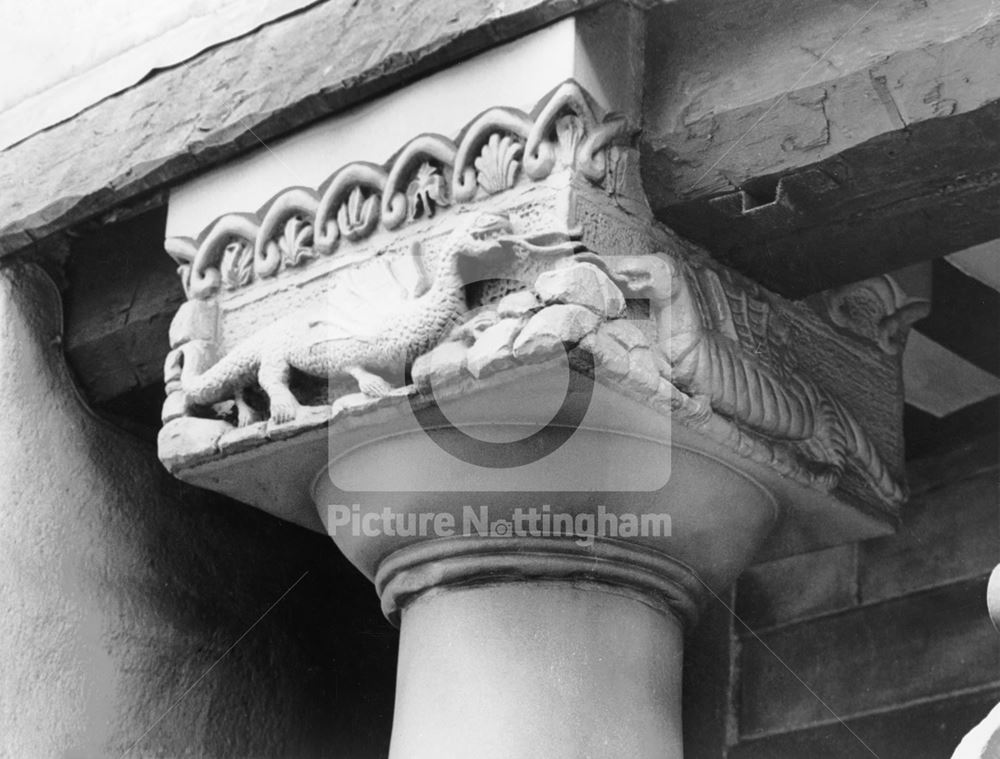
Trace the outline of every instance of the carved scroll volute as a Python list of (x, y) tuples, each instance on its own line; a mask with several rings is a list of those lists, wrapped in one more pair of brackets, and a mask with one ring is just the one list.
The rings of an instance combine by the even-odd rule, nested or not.
[(926, 299), (909, 297), (889, 275), (882, 275), (825, 292), (824, 297), (831, 321), (836, 325), (875, 342), (882, 351), (890, 355), (896, 355), (903, 350), (910, 327), (930, 313), (930, 302)]
[(575, 166), (591, 181), (597, 182), (604, 178), (606, 162), (600, 153), (612, 141), (626, 136), (629, 131), (626, 120), (619, 116), (610, 116), (602, 123), (598, 122), (594, 106), (589, 97), (575, 82), (567, 81), (555, 89), (538, 112), (527, 138), (524, 154), (525, 173), (537, 180), (549, 175), (556, 165), (561, 147), (565, 155), (564, 162)]
[(185, 296), (190, 299), (192, 295), (190, 289), (191, 272), (198, 250), (197, 244), (193, 239), (186, 237), (170, 237), (165, 240), (164, 245), (165, 250), (178, 266), (177, 270)]
[(634, 131), (623, 116), (615, 116), (606, 119), (604, 123), (592, 129), (580, 148), (577, 160), (577, 168), (592, 182), (599, 182), (606, 176), (608, 159), (606, 148), (612, 144), (631, 137)]

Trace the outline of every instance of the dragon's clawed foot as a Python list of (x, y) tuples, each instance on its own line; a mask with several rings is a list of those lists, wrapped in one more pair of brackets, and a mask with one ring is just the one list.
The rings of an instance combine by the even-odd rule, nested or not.
[(235, 402), (237, 413), (237, 423), (239, 427), (247, 427), (262, 420), (261, 414), (248, 404), (242, 394), (236, 394)]
[(281, 424), (289, 422), (295, 419), (298, 413), (299, 405), (294, 399), (284, 399), (276, 401), (272, 400), (270, 412), (270, 422), (274, 424)]
[(383, 397), (389, 394), (392, 390), (392, 386), (386, 380), (379, 376), (364, 369), (357, 368), (350, 371), (350, 373), (357, 381), (361, 392), (370, 397)]

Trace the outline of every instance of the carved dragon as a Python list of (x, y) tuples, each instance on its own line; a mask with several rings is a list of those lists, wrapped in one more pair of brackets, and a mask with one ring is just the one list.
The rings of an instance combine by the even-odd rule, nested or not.
[(725, 287), (716, 271), (700, 269), (678, 259), (657, 255), (615, 257), (602, 260), (610, 275), (629, 296), (647, 299), (657, 324), (657, 346), (662, 374), (679, 389), (698, 399), (705, 399), (713, 410), (755, 433), (800, 446), (811, 460), (819, 463), (819, 479), (831, 488), (841, 480), (848, 460), (854, 460), (864, 477), (891, 503), (902, 501), (902, 491), (872, 443), (852, 414), (834, 397), (796, 370), (786, 344), (787, 326), (760, 291)]
[(479, 214), (455, 231), (438, 257), (429, 283), (422, 266), (420, 246), (415, 246), (408, 260), (377, 258), (356, 284), (337, 287), (326, 307), (295, 312), (240, 343), (201, 375), (193, 371), (197, 361), (180, 358), (176, 366), (186, 408), (198, 408), (234, 398), (241, 427), (258, 420), (260, 415), (246, 402), (245, 392), (257, 384), (268, 397), (272, 423), (290, 422), (298, 413), (300, 405), (288, 387), (293, 369), (320, 378), (353, 377), (362, 393), (376, 398), (392, 390), (388, 377), (400, 382), (415, 358), (433, 348), (458, 322), (467, 309), (461, 266), (462, 259), (474, 259), (487, 262), (506, 252), (534, 251), (571, 253), (577, 247), (570, 234), (514, 235), (508, 217), (497, 214)]

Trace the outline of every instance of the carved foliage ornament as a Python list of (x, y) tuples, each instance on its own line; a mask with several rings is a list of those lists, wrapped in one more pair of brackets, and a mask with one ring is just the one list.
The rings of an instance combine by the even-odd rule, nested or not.
[(390, 231), (451, 206), (507, 190), (520, 181), (541, 181), (560, 167), (571, 169), (592, 183), (601, 183), (608, 173), (607, 147), (631, 140), (625, 119), (615, 116), (599, 119), (589, 95), (574, 81), (566, 81), (540, 102), (530, 115), (514, 108), (490, 108), (465, 127), (456, 141), (437, 134), (422, 134), (406, 144), (384, 165), (362, 162), (350, 163), (336, 171), (317, 190), (297, 186), (281, 192), (256, 214), (228, 214), (218, 219), (197, 238), (169, 237), (164, 246), (177, 263), (187, 297), (201, 299), (210, 297), (221, 289), (238, 289), (255, 280), (274, 277), (280, 269), (299, 266), (315, 258), (335, 254), (342, 240), (356, 241), (371, 235), (379, 226)]
[[(175, 427), (188, 421), (216, 425), (217, 437), (201, 453), (185, 452), (186, 462), (211, 459), (249, 432), (270, 438), (347, 413), (356, 414), (435, 386), (469, 387), (511, 367), (548, 361), (572, 346), (586, 353), (619, 390), (711, 438), (808, 486), (831, 491), (849, 474), (861, 478), (882, 505), (901, 501), (902, 488), (854, 414), (798, 363), (787, 319), (808, 317), (756, 285), (679, 248), (657, 255), (598, 255), (581, 249), (580, 230), (517, 234), (513, 217), (496, 213), (470, 213), (448, 220), (453, 233), (432, 251), (419, 241), (410, 253), (374, 256), (336, 271), (336, 295), (314, 311), (306, 306), (245, 337), (219, 358), (219, 290), (234, 290), (336, 251), (342, 240), (363, 240), (381, 226), (388, 231), (545, 177), (561, 165), (595, 184), (608, 179), (607, 146), (628, 139), (622, 120), (598, 120), (578, 85), (567, 82), (546, 99), (531, 117), (512, 109), (493, 108), (473, 120), (456, 143), (432, 134), (413, 139), (385, 166), (353, 162), (336, 173), (317, 191), (294, 187), (279, 194), (259, 215), (231, 214), (215, 222), (198, 241), (174, 237), (167, 245), (180, 264), (189, 298), (174, 320), (165, 374), (168, 394), (163, 420)], [(470, 261), (499, 273), (534, 272), (516, 291), (471, 299), (460, 269)], [(300, 374), (334, 381), (321, 402), (295, 394), (290, 380)], [(651, 321), (643, 330), (625, 316), (628, 298), (647, 301)], [(857, 297), (837, 301), (843, 314), (860, 314)], [(867, 300), (886, 301), (887, 294), (877, 287)], [(225, 421), (234, 412), (239, 430)]]

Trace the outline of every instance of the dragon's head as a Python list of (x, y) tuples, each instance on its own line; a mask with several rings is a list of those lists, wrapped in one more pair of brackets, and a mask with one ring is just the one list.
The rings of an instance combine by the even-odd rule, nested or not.
[(613, 256), (605, 259), (606, 269), (611, 277), (628, 296), (648, 299), (653, 303), (664, 304), (672, 300), (683, 283), (683, 275), (675, 261), (669, 257), (658, 255), (644, 255), (642, 256)]
[(456, 232), (457, 239), (457, 252), (467, 257), (483, 260), (502, 255), (514, 255), (521, 259), (530, 256), (552, 256), (569, 255), (581, 248), (580, 232), (576, 230), (549, 232), (530, 234), (514, 234), (514, 228), (508, 215), (499, 213), (480, 212)]

